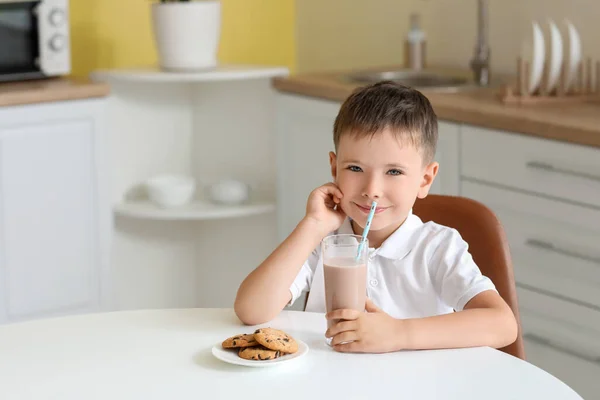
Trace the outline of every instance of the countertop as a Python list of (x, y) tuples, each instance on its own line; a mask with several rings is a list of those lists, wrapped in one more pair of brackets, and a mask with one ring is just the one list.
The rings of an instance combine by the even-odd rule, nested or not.
[(0, 83), (0, 106), (10, 106), (72, 100), (83, 99), (108, 96), (110, 89), (108, 84), (70, 78), (50, 78), (50, 79), (15, 82)]
[[(501, 102), (498, 96), (500, 86), (493, 88), (471, 88), (454, 92), (439, 92), (422, 90), (432, 103), (439, 120), (449, 121), (514, 132), (588, 146), (600, 147), (600, 100), (577, 101), (548, 104), (508, 105)], [(349, 82), (341, 77), (350, 71), (302, 74), (286, 77), (274, 78), (273, 84), (276, 89), (281, 92), (340, 102), (344, 100), (359, 84)]]

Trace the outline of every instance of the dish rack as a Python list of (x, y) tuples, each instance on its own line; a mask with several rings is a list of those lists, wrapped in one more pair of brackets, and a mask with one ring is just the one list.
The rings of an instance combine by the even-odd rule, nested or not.
[(600, 61), (593, 61), (589, 56), (585, 61), (580, 63), (576, 74), (570, 88), (566, 89), (567, 71), (565, 64), (561, 67), (560, 76), (556, 86), (551, 92), (547, 91), (548, 70), (547, 66), (544, 67), (543, 74), (537, 89), (532, 94), (526, 89), (529, 87), (530, 65), (519, 56), (517, 62), (517, 71), (516, 82), (503, 86), (499, 93), (500, 100), (506, 104), (547, 104), (580, 101), (578, 102), (595, 101), (600, 100)]

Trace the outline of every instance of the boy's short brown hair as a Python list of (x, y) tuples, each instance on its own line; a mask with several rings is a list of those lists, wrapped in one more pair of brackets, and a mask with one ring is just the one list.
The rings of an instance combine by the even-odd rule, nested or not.
[(389, 81), (382, 81), (356, 90), (343, 102), (334, 124), (334, 143), (336, 151), (341, 137), (345, 135), (353, 135), (359, 137), (373, 136), (386, 128), (391, 129), (401, 141), (415, 146), (421, 153), (425, 164), (431, 162), (435, 155), (438, 136), (438, 128), (437, 117), (428, 99), (418, 90)]

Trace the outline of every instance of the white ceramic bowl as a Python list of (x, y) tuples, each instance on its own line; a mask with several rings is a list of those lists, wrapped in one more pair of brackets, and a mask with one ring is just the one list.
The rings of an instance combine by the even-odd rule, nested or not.
[(240, 181), (229, 179), (222, 180), (208, 187), (208, 194), (211, 201), (218, 204), (233, 205), (238, 205), (246, 202), (249, 197), (250, 187), (245, 183)]
[(146, 187), (149, 199), (160, 207), (166, 208), (179, 207), (189, 203), (194, 195), (196, 187), (195, 181), (192, 177), (181, 175), (162, 174), (154, 177), (146, 181)]

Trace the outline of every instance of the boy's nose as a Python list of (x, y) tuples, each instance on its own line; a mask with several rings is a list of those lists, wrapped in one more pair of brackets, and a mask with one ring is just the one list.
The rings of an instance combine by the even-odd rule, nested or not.
[(363, 197), (369, 198), (371, 200), (376, 200), (380, 199), (382, 195), (382, 191), (380, 181), (379, 183), (377, 179), (369, 179), (369, 180), (366, 184), (363, 191)]

